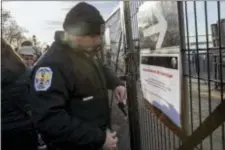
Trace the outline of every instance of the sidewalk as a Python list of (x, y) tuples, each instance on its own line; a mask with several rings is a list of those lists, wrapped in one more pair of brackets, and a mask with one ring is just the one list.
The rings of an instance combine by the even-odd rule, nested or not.
[[(129, 122), (125, 117), (121, 110), (118, 107), (115, 99), (114, 99), (112, 104), (111, 115), (111, 120), (112, 130), (117, 132), (117, 135), (119, 139), (118, 146), (118, 150), (130, 150), (130, 145), (129, 128)], [(111, 99), (111, 90), (109, 93), (109, 99)], [(111, 101), (110, 102), (111, 104)]]
[[(215, 89), (215, 85), (212, 83), (211, 83), (210, 87), (211, 91), (210, 89), (211, 93), (211, 98), (215, 100), (221, 100), (221, 93), (220, 89)], [(208, 98), (209, 94), (209, 92), (208, 83), (204, 82), (201, 81), (200, 84), (200, 95), (203, 97)], [(192, 79), (192, 85), (191, 83), (192, 88), (192, 92), (197, 94), (199, 93), (198, 90), (199, 92), (198, 84), (197, 80)], [(224, 99), (225, 97), (225, 91), (223, 91)], [(188, 85), (188, 89), (190, 89), (189, 86), (189, 82)]]

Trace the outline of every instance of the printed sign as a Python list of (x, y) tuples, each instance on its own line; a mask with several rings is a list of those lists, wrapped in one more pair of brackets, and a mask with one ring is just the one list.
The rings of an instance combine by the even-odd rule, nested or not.
[(142, 91), (144, 98), (147, 102), (146, 107), (150, 104), (150, 108), (158, 117), (161, 116), (165, 117), (166, 119), (162, 121), (169, 127), (174, 128), (174, 124), (180, 132), (181, 126), (181, 72), (180, 53), (179, 46), (180, 42), (179, 35), (179, 26), (177, 6), (177, 1), (145, 1), (139, 8), (137, 16), (140, 41), (140, 77), (141, 81)]
[(181, 110), (181, 106), (180, 102), (181, 96), (180, 73), (179, 68), (180, 70), (179, 61), (179, 55), (177, 54), (141, 54), (140, 75), (143, 94), (144, 98), (151, 104), (159, 109), (165, 114), (179, 127), (181, 127), (181, 122), (180, 118)]

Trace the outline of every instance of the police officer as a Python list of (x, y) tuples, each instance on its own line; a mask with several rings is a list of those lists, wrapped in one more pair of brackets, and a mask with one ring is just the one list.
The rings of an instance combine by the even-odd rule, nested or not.
[(44, 137), (45, 140), (52, 149), (65, 150), (88, 150), (111, 149), (116, 148), (117, 140), (116, 133), (108, 129), (109, 121), (110, 118), (109, 113), (108, 95), (107, 90), (110, 89), (114, 90), (118, 101), (122, 102), (126, 97), (126, 90), (122, 83), (113, 73), (108, 67), (103, 65), (98, 56), (99, 50), (102, 44), (102, 36), (104, 33), (104, 21), (99, 11), (93, 6), (83, 2), (81, 2), (72, 8), (68, 13), (63, 24), (64, 32), (56, 32), (55, 36), (55, 40), (48, 51), (45, 54), (37, 63), (34, 68), (32, 74), (32, 83), (31, 92), (39, 98), (32, 101), (33, 115), (38, 128)]
[(29, 105), (28, 100), (30, 98), (28, 94), (29, 92), (29, 77), (26, 73), (26, 66), (18, 56), (13, 50), (10, 45), (8, 45), (2, 38), (1, 43), (2, 48), (1, 53), (2, 58), (1, 63), (1, 83), (2, 91), (1, 89), (2, 94), (1, 101), (1, 132), (1, 144), (2, 150), (14, 150), (18, 149), (25, 150), (37, 150), (37, 135), (30, 117), (31, 114)]

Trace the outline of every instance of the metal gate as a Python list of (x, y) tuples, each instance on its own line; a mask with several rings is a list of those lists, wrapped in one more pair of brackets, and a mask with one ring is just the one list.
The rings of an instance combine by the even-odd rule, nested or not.
[(208, 2), (200, 1), (192, 1), (173, 2), (177, 4), (180, 36), (180, 51), (182, 55), (183, 73), (184, 82), (183, 87), (185, 106), (187, 112), (186, 117), (186, 122), (185, 135), (177, 134), (175, 130), (162, 122), (164, 116), (158, 112), (153, 112), (146, 108), (146, 103), (142, 95), (140, 82), (138, 76), (138, 71), (139, 63), (137, 55), (140, 49), (138, 49), (139, 33), (137, 18), (138, 9), (145, 1), (128, 1), (124, 3), (124, 18), (120, 19), (124, 24), (124, 29), (122, 33), (126, 59), (126, 71), (128, 90), (129, 121), (130, 125), (131, 146), (131, 150), (189, 150), (193, 149), (200, 150), (225, 150), (225, 133), (224, 129), (225, 111), (225, 97), (224, 99), (225, 81), (225, 2), (215, 1)]

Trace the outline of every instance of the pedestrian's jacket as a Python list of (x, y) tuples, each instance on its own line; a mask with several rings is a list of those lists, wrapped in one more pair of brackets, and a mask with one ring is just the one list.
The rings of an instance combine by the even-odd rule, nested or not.
[(2, 122), (1, 120), (2, 127), (2, 131), (4, 134), (8, 132), (15, 131), (25, 131), (32, 130), (33, 127), (29, 113), (29, 103), (28, 99), (30, 98), (28, 94), (29, 92), (29, 76), (28, 72), (20, 73), (13, 72), (9, 70), (2, 68), (1, 72), (2, 78), (1, 77), (2, 93), (1, 101), (2, 109)]
[[(109, 120), (109, 114), (108, 95), (107, 90), (112, 89), (121, 84), (120, 80), (115, 76), (111, 70), (90, 56), (87, 55), (80, 50), (79, 49), (75, 50), (71, 48), (56, 37), (56, 40), (42, 58), (37, 63), (33, 69), (32, 74), (32, 80), (31, 91), (37, 99), (31, 101), (34, 119), (38, 128), (46, 140), (54, 146), (64, 150), (70, 149), (83, 150), (95, 150), (99, 149), (103, 146), (106, 136), (106, 132)], [(42, 79), (40, 76), (42, 72)]]

